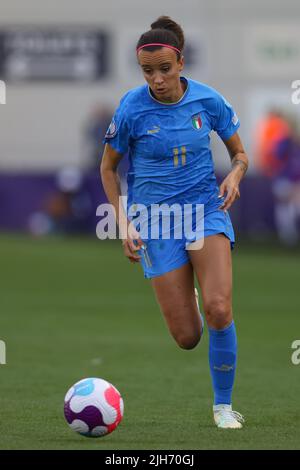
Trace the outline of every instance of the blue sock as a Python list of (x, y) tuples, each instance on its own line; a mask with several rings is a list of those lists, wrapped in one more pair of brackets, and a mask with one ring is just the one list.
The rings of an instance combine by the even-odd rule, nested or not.
[(232, 400), (231, 399), (236, 367), (237, 349), (237, 342), (235, 326), (233, 321), (226, 329), (218, 330), (209, 328), (209, 335), (210, 339), (209, 344), (209, 361), (214, 393), (214, 404), (231, 404)]

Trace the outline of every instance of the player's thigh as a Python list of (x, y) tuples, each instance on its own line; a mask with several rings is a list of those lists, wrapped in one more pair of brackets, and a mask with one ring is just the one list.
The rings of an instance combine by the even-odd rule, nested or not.
[(156, 297), (168, 326), (171, 332), (176, 339), (181, 335), (186, 337), (200, 334), (201, 328), (201, 323), (195, 297), (194, 284), (194, 275), (191, 263), (188, 262), (182, 266), (160, 276), (154, 277), (151, 281)]
[[(204, 311), (207, 317), (212, 313), (216, 316), (227, 316), (227, 321), (231, 321), (232, 311), (232, 265), (230, 240), (222, 234), (218, 234), (205, 237), (203, 247), (198, 250), (189, 250), (189, 256), (198, 280), (201, 290)], [(209, 324), (209, 317), (207, 319)]]

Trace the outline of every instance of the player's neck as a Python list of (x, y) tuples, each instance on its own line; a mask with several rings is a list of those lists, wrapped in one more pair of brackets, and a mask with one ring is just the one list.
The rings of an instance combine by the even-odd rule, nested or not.
[(179, 101), (182, 97), (184, 94), (186, 90), (186, 83), (182, 80), (180, 79), (177, 90), (176, 91), (176, 95), (174, 92), (173, 101), (175, 102)]
[(177, 103), (183, 96), (186, 90), (187, 86), (186, 82), (185, 81), (180, 79), (177, 87), (172, 90), (172, 92), (169, 96), (162, 100), (163, 99), (158, 99), (155, 95), (152, 90), (150, 90), (151, 94), (155, 97), (154, 98), (163, 103), (169, 103), (167, 104)]

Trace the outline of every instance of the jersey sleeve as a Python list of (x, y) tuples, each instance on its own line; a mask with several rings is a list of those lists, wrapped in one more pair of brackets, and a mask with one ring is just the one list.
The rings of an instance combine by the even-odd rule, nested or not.
[(125, 97), (120, 101), (120, 104), (115, 113), (110, 124), (103, 140), (103, 143), (107, 143), (111, 145), (117, 152), (121, 154), (125, 154), (128, 150), (130, 137), (130, 126), (128, 122), (128, 117), (126, 112)]
[(222, 140), (227, 140), (238, 130), (240, 126), (240, 122), (234, 110), (231, 105), (227, 102), (223, 96), (216, 92), (215, 101), (215, 112), (213, 128), (217, 133)]

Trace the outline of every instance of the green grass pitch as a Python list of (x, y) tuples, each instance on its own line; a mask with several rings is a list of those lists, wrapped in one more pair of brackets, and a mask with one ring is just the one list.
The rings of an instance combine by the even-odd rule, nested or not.
[[(212, 394), (208, 363), (208, 339), (207, 328), (201, 343), (192, 351), (180, 350), (170, 337), (155, 301), (149, 281), (144, 279), (139, 265), (132, 265), (124, 258), (120, 242), (102, 242), (91, 239), (72, 239), (56, 238), (37, 240), (15, 235), (1, 235), (0, 241), (1, 278), (0, 289), (0, 339), (6, 342), (7, 365), (0, 365), (0, 449), (295, 449), (300, 448), (299, 403), (300, 366), (291, 363), (291, 343), (300, 336), (299, 253), (239, 247), (234, 250), (234, 311), (238, 334), (239, 354), (233, 405), (235, 409), (245, 415), (247, 422), (242, 430), (218, 430), (212, 422)], [(63, 415), (63, 398), (68, 388), (76, 381), (91, 376), (103, 378), (113, 383), (121, 392), (125, 403), (124, 419), (116, 431), (101, 439), (89, 439), (78, 435), (68, 428)]]

